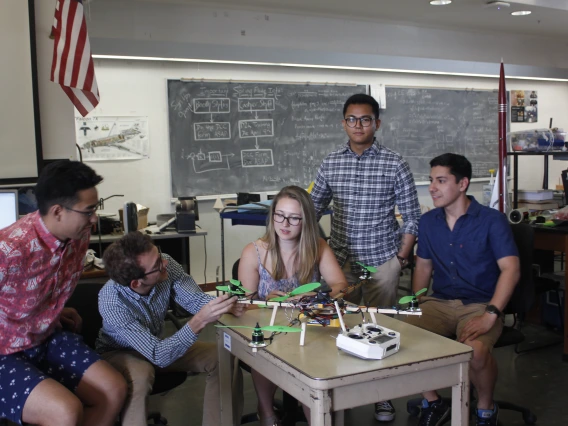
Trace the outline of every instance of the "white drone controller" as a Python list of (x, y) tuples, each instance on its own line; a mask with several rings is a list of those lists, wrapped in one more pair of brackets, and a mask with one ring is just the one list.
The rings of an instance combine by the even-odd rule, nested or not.
[(400, 345), (400, 333), (377, 325), (372, 323), (361, 324), (339, 334), (336, 340), (337, 347), (345, 352), (357, 357), (364, 359), (382, 359), (399, 351)]

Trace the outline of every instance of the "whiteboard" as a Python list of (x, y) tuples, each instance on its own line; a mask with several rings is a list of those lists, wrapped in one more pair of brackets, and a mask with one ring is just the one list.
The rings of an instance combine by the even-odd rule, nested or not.
[(31, 52), (30, 37), (29, 12), (28, 1), (22, 0), (0, 0), (0, 26), (2, 37), (0, 37), (0, 55), (3, 59), (0, 69), (0, 149), (2, 153), (0, 157), (0, 183), (14, 182), (14, 179), (23, 181), (27, 178), (38, 178), (38, 159), (36, 145), (36, 140)]

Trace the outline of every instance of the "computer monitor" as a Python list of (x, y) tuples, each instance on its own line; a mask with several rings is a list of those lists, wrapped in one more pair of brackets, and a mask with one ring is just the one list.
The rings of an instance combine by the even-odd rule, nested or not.
[(13, 223), (18, 220), (18, 189), (0, 189), (0, 229), (7, 227)]

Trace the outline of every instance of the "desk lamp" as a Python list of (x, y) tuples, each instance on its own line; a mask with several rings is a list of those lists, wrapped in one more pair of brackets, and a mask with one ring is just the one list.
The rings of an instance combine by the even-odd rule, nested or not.
[[(97, 214), (97, 231), (99, 239), (99, 255), (102, 259), (102, 240), (100, 216), (101, 215)], [(114, 197), (124, 197), (124, 195), (120, 194), (115, 194), (105, 198), (100, 198), (97, 205), (97, 210), (104, 210), (104, 201)]]

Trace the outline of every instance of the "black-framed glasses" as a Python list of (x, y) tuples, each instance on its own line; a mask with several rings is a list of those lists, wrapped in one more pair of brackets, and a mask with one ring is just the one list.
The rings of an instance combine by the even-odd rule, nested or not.
[(98, 204), (95, 208), (87, 211), (76, 210), (65, 206), (63, 207), (67, 210), (83, 215), (88, 218), (92, 217), (97, 211), (99, 207), (99, 205)]
[(279, 213), (273, 213), (273, 220), (278, 223), (283, 223), (285, 219), (287, 221), (289, 225), (294, 226), (295, 226), (299, 225), (302, 219), (301, 217), (293, 216), (291, 216), (287, 217)]
[(157, 247), (159, 256), (158, 261), (158, 266), (157, 268), (150, 271), (141, 275), (139, 279), (145, 278), (147, 276), (154, 273), (158, 272), (162, 272), (163, 268), (163, 264), (162, 253), (160, 248), (159, 246)]
[(356, 127), (358, 121), (361, 125), (363, 127), (369, 127), (375, 119), (372, 117), (367, 116), (359, 117), (349, 116), (344, 119), (348, 127)]

